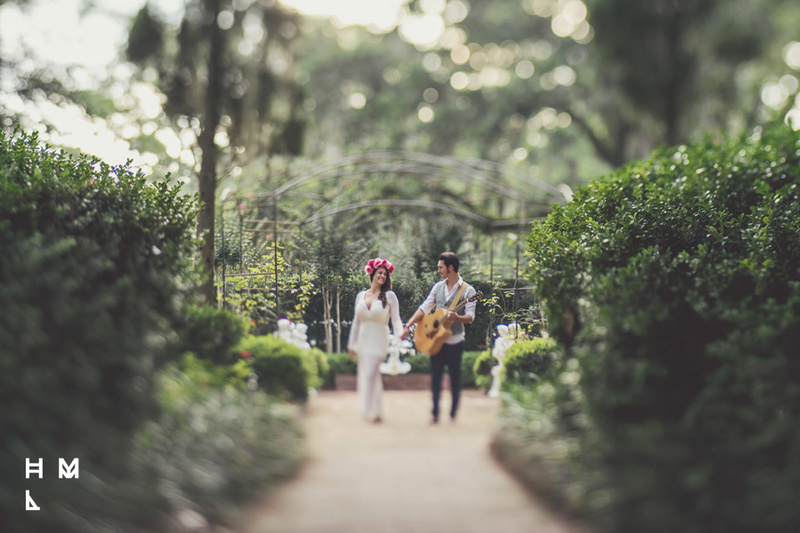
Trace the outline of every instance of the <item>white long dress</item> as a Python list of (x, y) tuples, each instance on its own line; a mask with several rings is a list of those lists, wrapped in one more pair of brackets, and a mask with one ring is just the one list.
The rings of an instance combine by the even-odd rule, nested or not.
[(390, 318), (396, 336), (404, 329), (399, 313), (399, 301), (394, 291), (386, 291), (387, 307), (377, 298), (369, 308), (365, 301), (366, 290), (358, 293), (355, 300), (354, 317), (348, 340), (348, 349), (356, 352), (358, 356), (357, 387), (363, 415), (370, 418), (382, 417), (382, 398), (383, 386), (379, 366), (386, 358), (388, 353), (390, 332), (389, 323)]

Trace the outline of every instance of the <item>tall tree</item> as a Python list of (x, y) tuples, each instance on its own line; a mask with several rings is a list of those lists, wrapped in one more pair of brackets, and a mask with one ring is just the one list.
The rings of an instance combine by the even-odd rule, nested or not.
[(138, 13), (132, 25), (127, 48), (128, 58), (140, 67), (141, 74), (146, 77), (155, 75), (157, 85), (166, 97), (164, 108), (177, 127), (185, 131), (191, 127), (197, 134), (197, 149), (199, 153), (198, 188), (202, 205), (198, 218), (197, 234), (204, 240), (201, 255), (205, 273), (201, 294), (207, 301), (214, 301), (214, 230), (216, 210), (216, 194), (222, 164), (238, 165), (277, 153), (299, 154), (304, 124), (299, 109), (304, 97), (293, 79), (291, 45), (298, 32), (298, 16), (281, 7), (279, 3), (267, 0), (187, 0), (181, 23), (176, 32), (147, 4)]
[[(783, 0), (659, 0), (644, 2), (632, 0), (523, 0), (512, 2), (450, 0), (446, 2), (411, 2), (411, 16), (440, 17), (445, 28), (439, 41), (421, 47), (408, 42), (403, 27), (382, 37), (350, 31), (346, 39), (339, 35), (327, 47), (317, 43), (301, 61), (313, 80), (326, 80), (310, 90), (317, 105), (315, 116), (323, 132), (338, 131), (343, 152), (355, 147), (402, 148), (476, 156), (533, 169), (551, 181), (575, 181), (578, 174), (585, 180), (648, 153), (658, 144), (688, 142), (710, 131), (750, 128), (764, 118), (764, 107), (758, 94), (768, 74), (765, 68), (794, 35), (785, 26), (800, 15), (798, 4)], [(321, 31), (314, 38), (325, 39)]]
[[(775, 36), (775, 20), (769, 11), (782, 4), (784, 0), (755, 2), (708, 0), (662, 0), (651, 2), (635, 2), (628, 0), (587, 0), (590, 21), (595, 31), (592, 52), (595, 70), (604, 82), (612, 84), (638, 112), (626, 126), (629, 136), (643, 135), (642, 125), (656, 130), (648, 135), (657, 143), (673, 145), (695, 139), (695, 131), (724, 130), (733, 125), (752, 121), (759, 104), (758, 92), (763, 81), (747, 82), (737, 80), (737, 72), (750, 62), (764, 59)], [(650, 121), (633, 122), (641, 117)]]

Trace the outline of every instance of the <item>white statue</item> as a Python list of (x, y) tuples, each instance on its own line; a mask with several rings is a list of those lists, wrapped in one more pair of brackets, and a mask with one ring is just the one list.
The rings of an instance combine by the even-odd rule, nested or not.
[(412, 343), (406, 339), (398, 345), (397, 339), (394, 335), (390, 335), (390, 340), (388, 352), (389, 356), (388, 361), (379, 365), (379, 371), (383, 374), (395, 375), (408, 373), (411, 369), (411, 363), (400, 361), (400, 355), (414, 352)]
[(276, 336), (284, 341), (291, 342), (292, 334), (292, 324), (290, 320), (284, 318), (280, 318), (277, 323), (277, 327)]
[(517, 339), (523, 335), (517, 323), (513, 323), (506, 325), (501, 324), (497, 326), (498, 335), (495, 341), (492, 352), (492, 356), (500, 362), (491, 368), (492, 383), (487, 395), (490, 397), (498, 397), (500, 392), (501, 376), (503, 365), (503, 359), (507, 350)]
[(293, 323), (287, 319), (283, 318), (278, 320), (277, 327), (276, 336), (281, 339), (304, 350), (310, 349), (310, 345), (307, 340), (307, 331), (308, 327), (303, 323)]
[(307, 333), (308, 326), (303, 323), (296, 323), (293, 327), (293, 343), (297, 346), (307, 351), (311, 347), (307, 340)]

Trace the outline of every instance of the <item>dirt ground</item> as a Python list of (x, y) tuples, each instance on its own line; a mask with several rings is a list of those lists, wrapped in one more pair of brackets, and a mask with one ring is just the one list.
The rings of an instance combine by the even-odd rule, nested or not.
[[(468, 390), (463, 393), (458, 419), (453, 425), (446, 416), (438, 425), (430, 425), (430, 393), (426, 391), (384, 391), (384, 423), (370, 425), (359, 416), (356, 393), (348, 391), (325, 391), (310, 399), (304, 419), (307, 442), (307, 461), (299, 473), (246, 514), (238, 530), (244, 533), (584, 533), (578, 526), (554, 514), (527, 492), (490, 455), (488, 445), (494, 430), (498, 400), (486, 397), (481, 391)], [(443, 393), (442, 412), (448, 413), (450, 398), (449, 391)]]

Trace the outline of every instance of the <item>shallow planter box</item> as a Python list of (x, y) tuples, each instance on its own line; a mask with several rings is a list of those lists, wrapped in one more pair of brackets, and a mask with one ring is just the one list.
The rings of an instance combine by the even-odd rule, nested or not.
[[(431, 386), (431, 378), (430, 374), (406, 374), (404, 375), (382, 375), (384, 390), (430, 390)], [(357, 384), (357, 377), (354, 375), (336, 375), (336, 390), (356, 390)], [(445, 375), (443, 381), (443, 389), (449, 389), (449, 376)]]
[(336, 375), (335, 380), (335, 390), (343, 390), (347, 391), (356, 390), (357, 386), (357, 377), (354, 375), (341, 374), (343, 375)]

